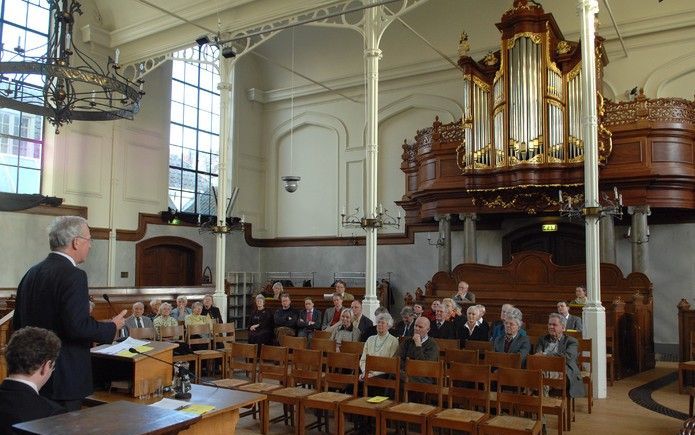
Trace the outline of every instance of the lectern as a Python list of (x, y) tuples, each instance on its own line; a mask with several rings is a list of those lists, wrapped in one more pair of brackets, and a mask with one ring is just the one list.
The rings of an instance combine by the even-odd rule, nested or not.
[[(148, 390), (143, 392), (142, 380), (162, 379), (162, 386), (170, 386), (172, 382), (173, 349), (179, 346), (175, 343), (153, 341), (146, 345), (153, 348), (144, 355), (136, 355), (132, 357), (105, 354), (96, 352), (110, 345), (103, 345), (91, 348), (93, 378), (96, 386), (105, 386), (115, 381), (126, 382), (130, 385), (133, 397), (152, 393), (154, 389), (154, 383), (148, 383)], [(149, 355), (159, 360), (145, 356)]]

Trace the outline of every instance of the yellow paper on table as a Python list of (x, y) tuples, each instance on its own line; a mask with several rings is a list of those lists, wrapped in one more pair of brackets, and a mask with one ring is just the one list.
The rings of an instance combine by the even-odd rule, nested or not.
[(376, 396), (371, 398), (370, 398), (366, 401), (369, 403), (380, 403), (386, 400), (388, 400), (388, 397), (382, 396)]
[[(124, 357), (133, 357), (138, 354), (134, 353), (133, 353), (126, 349), (124, 349), (116, 354), (116, 355)], [(142, 345), (135, 348), (138, 352), (144, 353), (154, 349), (153, 347), (145, 345)]]
[(185, 412), (194, 414), (198, 415), (202, 415), (206, 413), (215, 409), (215, 407), (211, 405), (196, 404), (192, 404), (182, 409), (180, 409), (181, 412)]

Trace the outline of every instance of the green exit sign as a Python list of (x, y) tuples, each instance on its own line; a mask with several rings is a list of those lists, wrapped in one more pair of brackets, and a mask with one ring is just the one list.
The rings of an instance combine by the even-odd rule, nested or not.
[(556, 224), (542, 224), (542, 231), (545, 232), (554, 232), (558, 230), (558, 225)]

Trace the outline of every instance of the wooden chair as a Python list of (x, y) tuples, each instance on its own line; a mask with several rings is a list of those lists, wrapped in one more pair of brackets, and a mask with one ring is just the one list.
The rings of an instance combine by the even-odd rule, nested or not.
[(365, 343), (358, 341), (343, 341), (340, 348), (340, 352), (345, 353), (352, 353), (360, 355), (360, 357), (363, 352)]
[(320, 350), (325, 353), (331, 352), (335, 352), (336, 347), (336, 343), (334, 340), (326, 339), (321, 339), (314, 337), (311, 341), (311, 348), (314, 350)]
[(129, 331), (129, 336), (135, 339), (154, 340), (156, 335), (154, 328), (130, 328)]
[(478, 350), (482, 357), (483, 352), (493, 351), (492, 343), (488, 341), (466, 340), (465, 344), (464, 349), (473, 350)]
[(614, 329), (609, 327), (610, 328), (606, 328), (606, 332), (605, 336), (606, 342), (606, 360), (608, 381), (610, 386), (613, 386), (615, 377), (615, 373), (614, 360), (613, 354), (615, 349), (615, 340)]
[[(164, 341), (177, 342), (181, 343), (185, 342), (185, 331), (183, 325), (176, 325), (178, 326), (164, 327), (159, 328), (159, 337), (160, 341)], [(174, 363), (181, 362), (193, 362), (194, 367), (192, 371), (197, 377), (199, 370), (199, 358), (197, 354), (191, 352), (189, 353), (176, 355), (174, 353), (173, 360)], [(195, 382), (199, 379), (196, 379), (192, 382)]]
[(540, 370), (543, 374), (543, 383), (545, 387), (549, 389), (550, 394), (556, 394), (553, 396), (544, 394), (542, 398), (543, 408), (543, 413), (548, 414), (557, 415), (558, 419), (558, 435), (562, 435), (563, 427), (570, 431), (570, 419), (566, 418), (568, 406), (566, 363), (564, 356), (551, 356), (538, 354), (540, 355), (529, 355), (527, 358), (527, 370)]
[(213, 323), (213, 349), (229, 349), (226, 347), (226, 343), (234, 343), (236, 340), (236, 331), (234, 323)]
[(281, 346), (287, 347), (290, 352), (294, 350), (303, 350), (307, 348), (307, 341), (306, 337), (301, 337), (285, 335), (280, 338), (280, 342)]
[[(385, 434), (387, 430), (387, 424), (390, 419), (400, 422), (419, 424), (421, 428), (420, 432), (425, 434), (428, 430), (427, 423), (430, 416), (442, 408), (443, 366), (442, 361), (428, 361), (408, 359), (406, 363), (406, 374), (407, 378), (403, 384), (404, 402), (387, 408), (381, 411), (381, 433)], [(435, 396), (437, 405), (433, 406), (425, 403), (410, 402), (413, 393), (421, 394), (426, 401), (428, 394)], [(417, 382), (414, 378), (434, 378), (434, 383)]]
[(330, 339), (332, 334), (330, 331), (322, 330), (317, 330), (313, 332), (313, 335), (312, 340), (315, 339)]
[(456, 349), (456, 350), (460, 349), (460, 341), (457, 339), (450, 339), (434, 338), (434, 340), (437, 344), (440, 352), (440, 357), (444, 356), (447, 349)]
[[(257, 344), (235, 343), (225, 343), (226, 356), (225, 367), (225, 379), (211, 381), (215, 384), (224, 388), (234, 388), (239, 386), (256, 382), (256, 374), (258, 362), (257, 353)], [(237, 372), (244, 374), (245, 378), (236, 378)]]
[[(309, 396), (302, 399), (302, 404), (299, 411), (299, 428), (302, 433), (305, 429), (305, 413), (307, 409), (315, 409), (335, 413), (337, 428), (335, 433), (343, 433), (342, 421), (339, 417), (339, 407), (341, 403), (357, 397), (359, 373), (359, 355), (351, 353), (328, 352), (326, 360), (326, 370), (323, 382), (323, 391)], [(316, 423), (310, 426), (323, 426), (320, 416)], [(326, 431), (330, 433), (327, 416), (325, 422)], [(347, 389), (351, 389), (352, 393), (343, 393)]]
[[(285, 347), (271, 346), (263, 344), (261, 348), (260, 358), (258, 366), (257, 382), (249, 384), (242, 385), (236, 388), (238, 390), (262, 394), (267, 394), (270, 392), (287, 386), (288, 349)], [(268, 433), (269, 413), (268, 399), (261, 401), (261, 433)], [(277, 383), (270, 383), (265, 381), (274, 379)]]
[[(300, 406), (302, 398), (315, 394), (320, 390), (322, 374), (323, 357), (322, 352), (317, 350), (295, 349), (293, 352), (293, 365), (288, 387), (274, 390), (267, 392), (268, 402), (278, 402), (290, 408), (290, 415), (289, 419), (295, 427), (295, 433), (298, 435), (304, 431), (300, 424), (295, 424), (294, 415), (299, 413), (297, 407)], [(277, 419), (283, 419), (287, 425), (288, 418), (286, 412)]]
[(686, 361), (679, 363), (678, 370), (678, 374), (679, 394), (684, 394), (687, 392), (686, 381), (686, 376), (688, 372), (695, 372), (695, 331), (690, 331), (689, 354)]
[[(385, 357), (366, 355), (365, 374), (373, 372), (381, 372), (386, 376), (365, 376), (363, 388), (363, 397), (343, 402), (339, 407), (339, 418), (344, 429), (345, 423), (344, 419), (345, 415), (358, 415), (375, 419), (376, 423), (376, 435), (381, 435), (380, 411), (400, 401), (400, 361), (398, 357)], [(388, 399), (378, 403), (372, 403), (368, 402), (370, 391), (370, 387), (384, 388), (393, 392), (392, 399)]]
[[(479, 425), (479, 435), (502, 435), (513, 434), (536, 435), (540, 434), (542, 427), (542, 402), (543, 380), (542, 373), (538, 370), (533, 371), (524, 369), (500, 368), (497, 374), (498, 378), (497, 389), (497, 415), (485, 421)], [(519, 416), (523, 412), (529, 413), (536, 418)]]
[(448, 368), (451, 364), (455, 362), (459, 363), (472, 364), (479, 364), (479, 350), (463, 349), (446, 349), (444, 356), (444, 361)]
[(207, 361), (208, 373), (208, 377), (212, 372), (213, 363), (216, 359), (220, 361), (220, 378), (224, 378), (225, 369), (224, 365), (226, 357), (225, 352), (212, 349), (212, 333), (209, 323), (197, 325), (189, 325), (186, 330), (186, 342), (192, 350), (204, 345), (208, 349), (197, 349), (192, 352), (198, 356), (198, 362), (196, 376), (199, 380), (201, 377), (201, 370), (203, 361)]
[[(579, 350), (577, 359), (583, 382), (586, 387), (587, 395), (586, 393), (587, 399), (588, 413), (591, 414), (593, 399), (592, 365), (593, 360), (592, 353), (592, 339), (588, 338), (579, 340)], [(573, 397), (571, 400), (572, 405), (570, 411), (572, 415), (570, 420), (574, 421), (575, 404), (575, 400)]]
[[(477, 361), (473, 364), (468, 364), (452, 362), (448, 370), (449, 387), (448, 404), (448, 409), (439, 410), (429, 418), (427, 431), (428, 435), (432, 435), (434, 428), (442, 428), (464, 430), (472, 434), (477, 434), (479, 424), (486, 420), (490, 417), (490, 383), (491, 367), (487, 365), (478, 365)], [(465, 403), (465, 408), (455, 407)], [(481, 412), (475, 409), (482, 409)]]

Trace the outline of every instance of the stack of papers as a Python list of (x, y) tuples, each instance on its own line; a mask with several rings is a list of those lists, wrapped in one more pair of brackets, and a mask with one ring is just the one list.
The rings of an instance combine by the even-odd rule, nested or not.
[[(122, 352), (125, 351), (130, 355), (122, 355), (123, 356), (129, 356), (136, 355), (127, 351), (131, 347), (141, 351), (139, 348), (146, 345), (150, 343), (149, 341), (140, 340), (129, 337), (122, 342), (111, 345), (98, 350), (93, 350), (93, 352), (111, 355), (121, 355), (121, 351)], [(146, 349), (151, 350), (152, 348)]]
[(380, 403), (384, 401), (389, 399), (388, 397), (384, 396), (376, 396), (367, 400), (368, 403)]
[(184, 401), (172, 399), (164, 398), (163, 399), (150, 405), (153, 406), (165, 409), (180, 411), (200, 415), (204, 414), (215, 409), (215, 407), (211, 405), (198, 404), (194, 404)]

